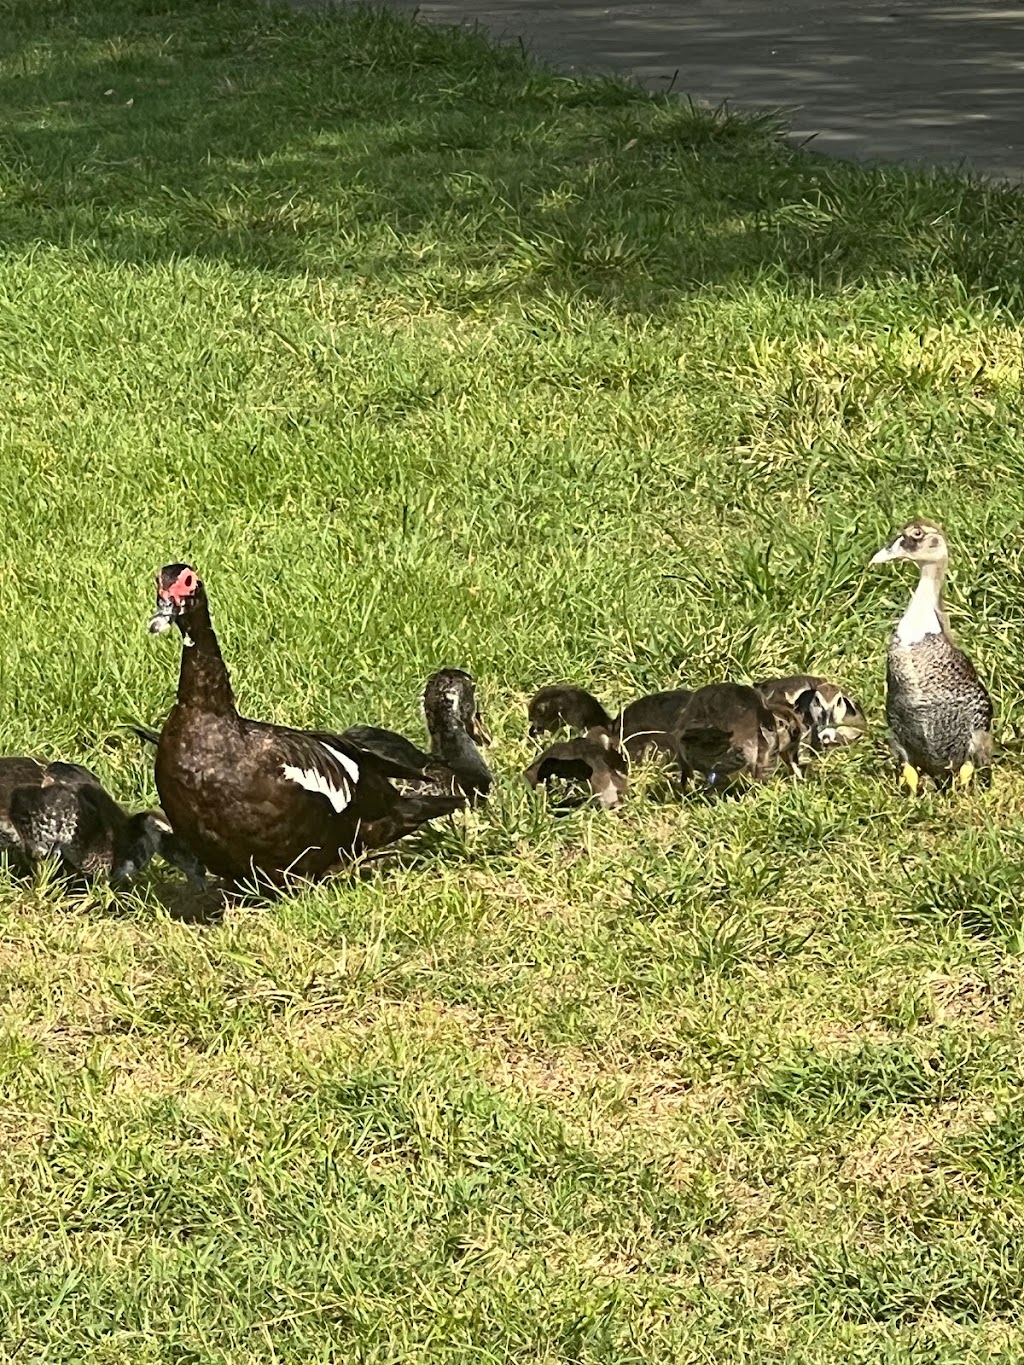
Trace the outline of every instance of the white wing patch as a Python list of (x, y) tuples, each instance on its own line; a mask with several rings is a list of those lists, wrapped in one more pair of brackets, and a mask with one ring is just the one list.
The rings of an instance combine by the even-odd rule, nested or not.
[(323, 748), (327, 750), (341, 765), (353, 782), (359, 781), (360, 771), (358, 765), (349, 757), (343, 753), (332, 747), (325, 742), (321, 741)]
[(334, 810), (340, 814), (350, 803), (352, 794), (351, 789), (339, 790), (327, 776), (315, 769), (307, 769), (285, 764), (282, 769), (285, 778), (296, 783), (309, 791), (323, 795), (329, 800)]

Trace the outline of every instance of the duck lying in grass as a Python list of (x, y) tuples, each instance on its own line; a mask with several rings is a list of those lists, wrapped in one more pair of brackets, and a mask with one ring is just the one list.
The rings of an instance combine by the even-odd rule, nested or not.
[(425, 686), (422, 701), (423, 713), (430, 740), (430, 753), (425, 753), (403, 736), (391, 731), (368, 726), (353, 726), (342, 735), (364, 749), (421, 772), (421, 780), (409, 779), (402, 782), (422, 792), (449, 794), (461, 791), (472, 804), (486, 798), (493, 784), (493, 777), (478, 748), (491, 742), (477, 701), (474, 678), (461, 669), (444, 669), (432, 674)]
[(991, 767), (993, 710), (991, 699), (972, 662), (953, 641), (943, 608), (942, 591), (948, 565), (948, 545), (940, 526), (925, 519), (906, 525), (890, 545), (874, 554), (872, 565), (906, 560), (918, 566), (919, 580), (888, 646), (886, 712), (894, 754), (901, 766), (901, 783), (916, 795), (922, 773), (941, 786), (967, 786), (977, 770), (986, 774)]
[(587, 783), (595, 800), (604, 809), (616, 809), (622, 800), (628, 788), (628, 772), (625, 760), (605, 728), (592, 726), (583, 737), (549, 746), (525, 772), (524, 777), (532, 789), (548, 783), (554, 778)]
[(183, 872), (192, 886), (201, 891), (205, 885), (204, 867), (178, 842), (161, 811), (145, 811), (129, 816), (99, 784), (73, 784), (52, 778), (39, 786), (20, 787), (12, 795), (11, 818), (26, 852), (33, 862), (56, 856), (64, 869), (91, 881), (105, 875), (113, 886), (123, 885), (144, 868), (157, 853), (167, 862)]

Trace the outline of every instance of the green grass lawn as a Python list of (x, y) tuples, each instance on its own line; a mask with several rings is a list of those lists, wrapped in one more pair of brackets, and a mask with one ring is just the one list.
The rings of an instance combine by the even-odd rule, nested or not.
[[(419, 736), (418, 689), (437, 665), (470, 667), (494, 732), (499, 791), (487, 811), (432, 831), (365, 875), (195, 925), (171, 874), (155, 869), (126, 900), (0, 880), (2, 1140), (0, 1147), (0, 1360), (155, 1365), (345, 1362), (1018, 1362), (1024, 1352), (1024, 1142), (1016, 1113), (1024, 1090), (1024, 773), (1016, 742), (1024, 616), (1024, 216), (1016, 194), (954, 177), (848, 167), (791, 150), (771, 123), (706, 111), (607, 81), (560, 78), (482, 40), (354, 10), (329, 19), (212, 0), (5, 0), (0, 38), (0, 355), (0, 594), (3, 749), (89, 761), (128, 804), (154, 800), (149, 758), (118, 726), (165, 715), (176, 684), (178, 648), (145, 635), (158, 565), (185, 558), (200, 568), (246, 713), (305, 725), (393, 724)], [(810, 667), (841, 679), (877, 721), (870, 740), (819, 765), (802, 789), (780, 781), (735, 802), (666, 804), (638, 796), (619, 817), (584, 811), (555, 819), (524, 789), (526, 695), (545, 681), (581, 681), (611, 705), (655, 687)], [(1004, 741), (991, 787), (954, 800), (899, 798), (880, 724), (885, 643), (913, 574), (865, 567), (898, 526), (921, 513), (943, 521), (953, 544), (950, 617), (992, 688)]]

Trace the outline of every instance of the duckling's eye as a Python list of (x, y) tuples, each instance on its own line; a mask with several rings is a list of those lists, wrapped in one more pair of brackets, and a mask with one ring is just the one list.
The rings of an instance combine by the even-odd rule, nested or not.
[(914, 542), (920, 542), (924, 537), (924, 529), (920, 526), (916, 525), (909, 528), (906, 533), (907, 538)]

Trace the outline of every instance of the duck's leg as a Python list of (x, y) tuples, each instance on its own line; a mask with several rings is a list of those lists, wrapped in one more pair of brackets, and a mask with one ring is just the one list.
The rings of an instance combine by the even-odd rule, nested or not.
[(901, 771), (900, 778), (900, 787), (906, 786), (912, 796), (917, 796), (920, 783), (920, 778), (918, 772), (909, 761), (904, 761)]
[(953, 777), (953, 784), (954, 788), (958, 787), (965, 790), (971, 782), (976, 770), (974, 764), (968, 759), (955, 773)]

